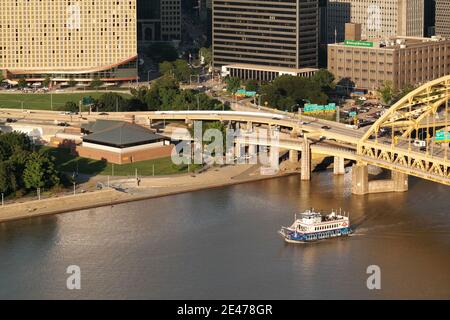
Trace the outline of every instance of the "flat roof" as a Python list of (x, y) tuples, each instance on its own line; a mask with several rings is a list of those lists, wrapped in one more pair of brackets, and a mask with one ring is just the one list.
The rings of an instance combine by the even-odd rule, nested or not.
[(301, 69), (294, 68), (282, 67), (272, 66), (268, 66), (252, 64), (243, 64), (237, 63), (239, 64), (232, 64), (223, 66), (236, 69), (257, 70), (261, 71), (278, 72), (302, 73), (305, 72), (314, 72), (320, 70), (316, 68), (299, 68)]
[(447, 42), (450, 43), (450, 39), (447, 39), (443, 37), (432, 37), (434, 38), (418, 37), (395, 36), (379, 39), (374, 39), (362, 40), (359, 42), (366, 42), (373, 43), (373, 47), (360, 46), (356, 45), (350, 46), (344, 42), (327, 44), (330, 46), (340, 46), (352, 48), (377, 49), (404, 49), (406, 48), (401, 46), (412, 47), (419, 47), (424, 45), (433, 44), (438, 44)]

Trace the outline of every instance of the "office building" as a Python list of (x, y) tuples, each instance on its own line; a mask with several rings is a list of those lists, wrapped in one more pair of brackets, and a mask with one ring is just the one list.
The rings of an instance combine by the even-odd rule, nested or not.
[(281, 1), (267, 0), (213, 0), (213, 62), (215, 67), (221, 67), (225, 65), (240, 64), (260, 66), (300, 69), (310, 67), (317, 67), (318, 61), (318, 40), (319, 36), (318, 5), (318, 0), (285, 0)]
[(139, 45), (146, 45), (151, 42), (166, 41), (181, 41), (181, 0), (137, 0), (138, 24), (137, 29)]
[(339, 87), (354, 90), (374, 91), (388, 81), (397, 89), (401, 89), (408, 85), (416, 86), (446, 75), (450, 74), (450, 40), (435, 36), (431, 38), (396, 37), (377, 41), (346, 40), (344, 43), (328, 44), (328, 68), (335, 76)]
[(424, 15), (424, 28), (425, 36), (428, 37), (435, 35), (435, 28), (436, 8), (436, 0), (426, 0), (424, 10), (425, 10)]
[(41, 81), (48, 77), (55, 81), (65, 81), (72, 79), (79, 81), (91, 81), (97, 77), (105, 81), (124, 81), (135, 80), (137, 76), (136, 65), (137, 52), (136, 43), (136, 0), (112, 0), (94, 1), (38, 0), (21, 1), (13, 0), (1, 0), (0, 5), (1, 18), (0, 23), (0, 69), (7, 78), (16, 81), (22, 78), (28, 81)]
[(371, 0), (328, 0), (327, 10), (328, 36), (328, 43), (343, 42), (345, 35), (345, 23), (352, 23), (361, 24), (362, 28), (362, 37), (369, 39), (378, 39), (386, 37), (398, 36), (419, 37), (423, 37), (424, 33), (424, 0), (379, 0), (375, 1)]
[(436, 35), (440, 35), (450, 39), (450, 0), (436, 0), (436, 16), (435, 20), (436, 28)]

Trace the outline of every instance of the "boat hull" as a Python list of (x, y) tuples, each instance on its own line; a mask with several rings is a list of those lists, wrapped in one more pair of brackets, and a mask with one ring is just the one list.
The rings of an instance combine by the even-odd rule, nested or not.
[(301, 233), (291, 230), (283, 228), (280, 232), (286, 242), (291, 243), (304, 243), (333, 238), (347, 236), (351, 233), (351, 229), (348, 227), (341, 228), (332, 230), (310, 233)]

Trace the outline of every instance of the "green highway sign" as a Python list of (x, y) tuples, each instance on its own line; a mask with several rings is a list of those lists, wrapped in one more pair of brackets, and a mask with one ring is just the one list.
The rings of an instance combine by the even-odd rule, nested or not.
[(311, 104), (307, 103), (309, 104), (305, 104), (304, 109), (304, 113), (312, 113), (331, 112), (336, 112), (336, 105), (335, 103), (331, 103), (327, 105), (323, 105)]
[(85, 105), (90, 105), (94, 103), (93, 99), (91, 99), (93, 98), (89, 96), (87, 97), (83, 97), (82, 100), (82, 104)]
[(436, 132), (435, 142), (441, 143), (450, 142), (450, 132), (445, 132), (444, 130), (440, 130)]
[(236, 93), (236, 95), (241, 96), (249, 97), (253, 97), (257, 94), (256, 93), (255, 91), (247, 91), (244, 89), (239, 89)]
[(346, 46), (363, 47), (370, 47), (370, 48), (374, 46), (374, 43), (372, 42), (365, 41), (349, 40), (345, 40), (345, 42), (344, 42)]

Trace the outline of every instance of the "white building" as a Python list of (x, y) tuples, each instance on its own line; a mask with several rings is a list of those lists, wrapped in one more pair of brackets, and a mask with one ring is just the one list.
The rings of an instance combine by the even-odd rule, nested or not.
[[(362, 25), (362, 36), (366, 39), (376, 39), (396, 36), (419, 37), (423, 37), (424, 31), (424, 0), (379, 0), (375, 1), (371, 0), (328, 0), (327, 7), (327, 21), (328, 25), (327, 36), (328, 43), (340, 42), (344, 41), (345, 29), (345, 23), (351, 22)], [(448, 2), (448, 0), (443, 0), (443, 2)]]
[(436, 35), (440, 35), (450, 39), (450, 0), (436, 0)]

